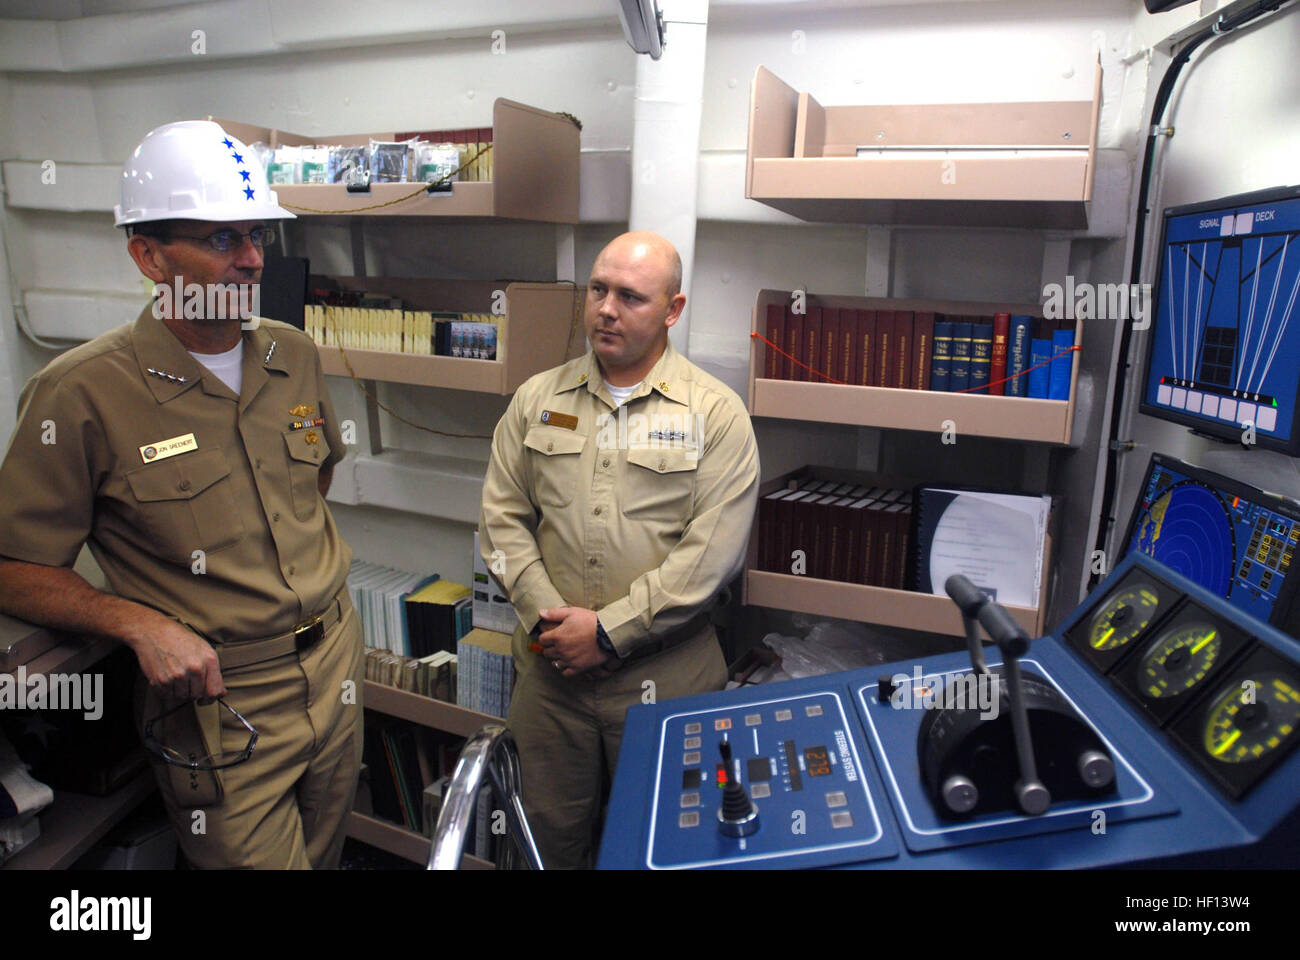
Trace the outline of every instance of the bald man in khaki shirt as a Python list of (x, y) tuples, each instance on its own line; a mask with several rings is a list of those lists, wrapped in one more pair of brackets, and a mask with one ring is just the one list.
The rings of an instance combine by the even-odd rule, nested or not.
[(520, 749), (525, 807), (546, 867), (588, 867), (594, 848), (602, 780), (614, 770), (628, 706), (723, 688), (726, 668), (708, 614), (722, 590), (741, 568), (757, 496), (759, 457), (748, 413), (736, 393), (677, 354), (666, 335), (685, 306), (679, 257), (667, 241), (653, 233), (630, 233), (613, 240), (597, 257), (588, 286), (585, 321), (591, 352), (520, 386), (495, 432), (483, 499), (481, 545), (484, 559), (510, 598), (520, 620), (512, 648), (518, 677), (508, 721)]

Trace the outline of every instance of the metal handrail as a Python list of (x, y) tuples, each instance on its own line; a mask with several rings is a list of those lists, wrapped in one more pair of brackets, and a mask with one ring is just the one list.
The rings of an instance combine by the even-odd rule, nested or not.
[(466, 741), (446, 790), (434, 834), (427, 870), (454, 870), (459, 868), (480, 788), (484, 786), (485, 773), (505, 806), (504, 810), (510, 835), (530, 869), (543, 869), (542, 863), (522, 805), (520, 767), (517, 749), (511, 733), (502, 724), (487, 724)]

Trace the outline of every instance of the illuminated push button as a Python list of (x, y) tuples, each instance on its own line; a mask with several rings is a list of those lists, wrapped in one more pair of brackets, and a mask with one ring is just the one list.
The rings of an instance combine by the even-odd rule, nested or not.
[(826, 793), (826, 800), (828, 808), (835, 808), (844, 807), (848, 805), (846, 794), (841, 791), (834, 791)]
[(831, 823), (833, 828), (836, 829), (852, 827), (853, 823), (852, 817), (850, 811), (838, 811), (831, 814)]
[(730, 718), (723, 718), (719, 719), (716, 719), (714, 725), (715, 731), (729, 730), (732, 726), (732, 722)]
[(699, 792), (690, 792), (688, 793), (683, 793), (681, 797), (681, 808), (687, 808), (696, 807), (700, 806), (701, 799)]
[(762, 782), (753, 784), (750, 786), (750, 793), (751, 799), (756, 799), (769, 798), (771, 795), (771, 788), (770, 783)]
[(679, 827), (686, 828), (697, 827), (700, 822), (700, 817), (699, 813), (695, 811), (679, 813)]
[(700, 763), (701, 755), (698, 751), (685, 753), (683, 756), (683, 764), (689, 766)]
[(810, 717), (814, 717), (823, 715), (823, 708), (819, 705), (810, 705), (805, 707), (806, 716)]
[(761, 724), (762, 718), (760, 714), (750, 714), (745, 716), (745, 723), (747, 727), (757, 726)]
[(784, 722), (792, 720), (792, 711), (788, 709), (777, 710), (775, 714), (775, 719), (779, 722)]
[(685, 734), (689, 735), (694, 734), (699, 734), (701, 731), (701, 724), (697, 722), (693, 722), (685, 725)]
[(698, 750), (701, 746), (701, 737), (687, 737), (684, 741), (684, 749), (691, 750)]

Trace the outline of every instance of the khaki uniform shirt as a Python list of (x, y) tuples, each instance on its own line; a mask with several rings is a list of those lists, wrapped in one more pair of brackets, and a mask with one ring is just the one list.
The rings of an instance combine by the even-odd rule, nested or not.
[(540, 609), (569, 605), (595, 610), (620, 657), (629, 657), (705, 611), (741, 567), (757, 498), (759, 459), (749, 415), (735, 392), (676, 353), (670, 342), (663, 356), (624, 405), (614, 406), (593, 353), (531, 378), (518, 389), (496, 429), (484, 488), (480, 543), (483, 557), (506, 591), (526, 631), (536, 626)]
[[(87, 539), (114, 592), (174, 617), (216, 642), (273, 636), (320, 612), (343, 586), (352, 557), (317, 489), (318, 469), (342, 458), (343, 444), (314, 345), (299, 329), (262, 318), (257, 329), (243, 331), (242, 388), (240, 397), (198, 362), (147, 306), (138, 319), (59, 356), (28, 382), (21, 396), (18, 423), (0, 471), (0, 555), (22, 561), (68, 568)], [(166, 441), (189, 437), (178, 454), (166, 456)], [(319, 418), (324, 424), (303, 426), (300, 421)]]

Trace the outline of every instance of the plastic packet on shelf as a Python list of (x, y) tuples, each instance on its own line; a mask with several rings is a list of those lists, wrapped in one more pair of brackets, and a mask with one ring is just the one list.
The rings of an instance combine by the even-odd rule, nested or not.
[(349, 171), (354, 170), (369, 171), (368, 148), (364, 146), (336, 146), (328, 146), (327, 183), (340, 183), (345, 181)]
[(823, 621), (813, 622), (795, 617), (795, 627), (802, 630), (812, 625), (805, 637), (792, 637), (773, 633), (763, 637), (763, 643), (782, 657), (781, 667), (791, 678), (813, 676), (876, 665), (900, 658), (906, 654), (893, 655), (890, 648), (894, 645), (889, 638), (861, 624)]
[(425, 183), (446, 181), (448, 184), (458, 179), (457, 171), (460, 165), (460, 154), (456, 144), (449, 143), (417, 142), (414, 151), (416, 156), (415, 165), (415, 179)]
[(302, 183), (301, 148), (297, 146), (282, 146), (275, 148), (273, 157), (267, 168), (268, 181), (272, 186), (286, 184), (297, 184)]
[(371, 138), (369, 146), (370, 168), (373, 182), (403, 182), (409, 179), (408, 172), (410, 164), (410, 150), (415, 141), (378, 141)]
[(312, 146), (310, 147), (302, 147), (300, 151), (301, 163), (301, 183), (327, 183), (329, 156), (329, 146)]

